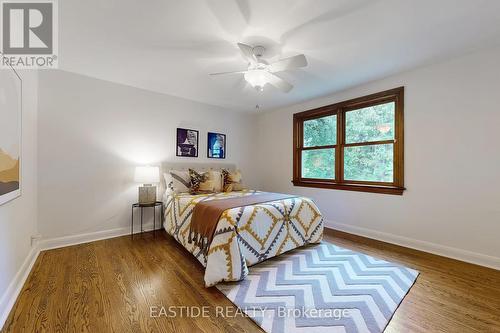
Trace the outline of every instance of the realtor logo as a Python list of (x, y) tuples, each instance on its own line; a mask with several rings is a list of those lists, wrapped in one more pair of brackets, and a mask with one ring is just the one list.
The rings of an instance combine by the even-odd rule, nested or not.
[(1, 5), (1, 16), (2, 20), (1, 29), (2, 53), (3, 55), (0, 67), (10, 66), (16, 68), (22, 68), (26, 69), (35, 68), (57, 68), (57, 3), (50, 0), (33, 0), (29, 2), (23, 2), (7, 0), (0, 1)]

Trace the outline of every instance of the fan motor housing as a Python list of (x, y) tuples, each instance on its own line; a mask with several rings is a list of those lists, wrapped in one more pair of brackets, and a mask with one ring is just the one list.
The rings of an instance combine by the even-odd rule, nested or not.
[(265, 51), (266, 50), (264, 46), (258, 45), (256, 47), (255, 45), (252, 49), (253, 52), (256, 57), (262, 57)]

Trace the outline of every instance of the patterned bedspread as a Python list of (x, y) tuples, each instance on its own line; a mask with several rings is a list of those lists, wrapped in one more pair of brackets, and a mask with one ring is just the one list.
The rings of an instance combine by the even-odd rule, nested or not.
[(217, 200), (239, 196), (253, 195), (258, 191), (240, 191), (226, 193), (191, 195), (186, 193), (166, 195), (164, 199), (165, 205), (165, 230), (190, 252), (206, 267), (204, 280), (207, 287), (212, 286), (222, 281), (236, 281), (244, 279), (248, 273), (248, 267), (269, 258), (309, 243), (318, 243), (322, 240), (323, 232), (323, 219), (316, 205), (308, 198), (300, 197), (229, 209), (224, 212), (219, 220), (216, 231), (207, 255), (203, 254), (198, 247), (188, 241), (191, 216), (194, 206), (199, 202), (205, 200)]

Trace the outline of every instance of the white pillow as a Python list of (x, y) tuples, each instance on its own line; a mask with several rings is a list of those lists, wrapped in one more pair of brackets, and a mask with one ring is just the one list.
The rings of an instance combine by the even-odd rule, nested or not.
[[(185, 170), (170, 170), (169, 172), (171, 179), (171, 189), (176, 193), (181, 193), (190, 192), (191, 178), (190, 179), (189, 171)], [(167, 186), (168, 188), (168, 184), (167, 182)]]
[(170, 193), (174, 192), (173, 185), (173, 179), (170, 173), (171, 172), (164, 172), (163, 175), (165, 183), (165, 188), (166, 194), (170, 194)]

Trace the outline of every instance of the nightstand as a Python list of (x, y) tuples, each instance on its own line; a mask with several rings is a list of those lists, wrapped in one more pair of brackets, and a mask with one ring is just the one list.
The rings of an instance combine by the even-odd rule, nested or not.
[(163, 202), (159, 201), (155, 201), (157, 202), (149, 203), (134, 203), (132, 206), (131, 232), (131, 235), (133, 239), (134, 231), (134, 208), (140, 208), (141, 212), (141, 235), (143, 231), (143, 209), (146, 208), (153, 208), (153, 228), (154, 236), (156, 236), (156, 207), (160, 207), (160, 226), (161, 226), (163, 219)]

